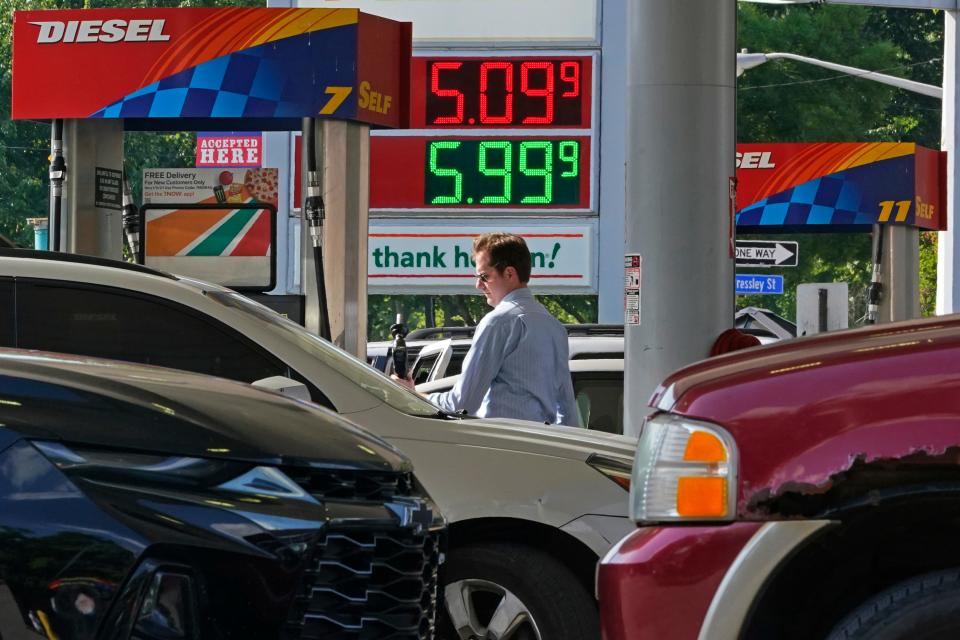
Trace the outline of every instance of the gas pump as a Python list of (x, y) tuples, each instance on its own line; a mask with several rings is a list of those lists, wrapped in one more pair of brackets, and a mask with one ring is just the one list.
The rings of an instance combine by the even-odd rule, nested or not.
[(140, 221), (140, 212), (133, 198), (126, 171), (124, 170), (122, 180), (123, 184), (122, 188), (123, 192), (122, 201), (122, 224), (128, 248), (135, 262), (140, 254), (140, 234), (141, 230)]
[(53, 119), (51, 125), (51, 153), (49, 173), (50, 187), (50, 218), (48, 226), (50, 235), (50, 248), (54, 251), (61, 251), (61, 246), (63, 185), (66, 175), (66, 165), (63, 153), (63, 121), (59, 119)]
[(879, 318), (881, 301), (883, 293), (882, 274), (883, 241), (884, 231), (883, 226), (879, 224), (873, 224), (873, 240), (872, 247), (873, 251), (872, 272), (871, 282), (868, 291), (868, 305), (865, 324), (876, 324)]
[[(412, 24), (368, 15), (351, 8), (215, 8), (109, 8), (92, 15), (86, 10), (34, 10), (14, 12), (11, 118), (53, 121), (49, 172), (51, 249), (119, 259), (125, 243), (145, 266), (211, 281), (250, 295), (358, 356), (365, 355), (370, 127), (408, 127)], [(231, 148), (222, 164), (198, 159), (196, 167), (143, 167), (144, 201), (134, 203), (131, 185), (122, 170), (124, 134), (133, 131), (255, 132), (264, 135), (263, 156), (252, 159), (247, 147)], [(291, 132), (300, 130), (309, 122), (302, 195), (296, 192), (302, 181), (280, 171), (293, 154)], [(64, 59), (84, 60), (57, 83), (51, 84), (45, 71)], [(108, 24), (128, 37), (115, 37), (100, 29)], [(122, 73), (102, 74), (123, 59)], [(160, 184), (147, 198), (146, 180)], [(324, 272), (323, 260), (338, 266)], [(66, 36), (51, 39), (56, 27)], [(217, 179), (230, 170), (230, 180)]]
[(316, 129), (312, 118), (305, 118), (303, 129), (305, 133), (304, 145), (307, 167), (307, 194), (304, 204), (304, 214), (309, 228), (313, 250), (316, 280), (316, 290), (319, 309), (319, 336), (327, 340), (331, 340), (329, 316), (324, 272), (323, 253), (323, 227), (325, 216), (325, 207), (321, 192), (321, 185), (317, 168), (316, 145)]

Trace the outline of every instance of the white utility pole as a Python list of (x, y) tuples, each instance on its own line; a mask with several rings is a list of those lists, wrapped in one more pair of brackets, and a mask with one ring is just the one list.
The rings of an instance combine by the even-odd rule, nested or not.
[(956, 277), (960, 256), (956, 251), (958, 233), (956, 211), (958, 180), (958, 164), (954, 153), (960, 146), (956, 121), (959, 84), (957, 80), (958, 69), (957, 28), (958, 10), (945, 11), (942, 118), (941, 133), (941, 149), (947, 152), (947, 202), (946, 206), (947, 224), (947, 231), (939, 234), (938, 247), (936, 313), (940, 315), (960, 311), (960, 281)]
[(646, 404), (655, 387), (674, 369), (704, 358), (718, 335), (732, 326), (734, 301), (733, 285), (734, 261), (729, 251), (733, 222), (729, 196), (730, 181), (735, 175), (735, 90), (736, 0), (632, 0), (627, 6), (627, 75), (626, 254), (639, 257), (639, 287), (628, 301), (638, 305), (638, 323), (625, 322), (625, 433), (636, 435), (648, 410)]

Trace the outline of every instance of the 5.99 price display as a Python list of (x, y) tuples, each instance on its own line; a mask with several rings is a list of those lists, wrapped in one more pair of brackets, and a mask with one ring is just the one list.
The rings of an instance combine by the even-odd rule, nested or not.
[(397, 212), (422, 212), (444, 210), (481, 211), (485, 213), (530, 211), (540, 214), (552, 211), (585, 212), (593, 209), (591, 136), (450, 136), (438, 137), (415, 135), (411, 136), (370, 136), (370, 209)]
[(581, 166), (581, 142), (576, 139), (477, 139), (427, 140), (424, 197), (426, 206), (476, 206), (480, 207), (533, 206), (576, 206), (580, 204)]
[(451, 128), (498, 127), (503, 128), (547, 128), (551, 127), (590, 128), (592, 73), (592, 58), (588, 56), (550, 57), (435, 58), (414, 59), (412, 127)]

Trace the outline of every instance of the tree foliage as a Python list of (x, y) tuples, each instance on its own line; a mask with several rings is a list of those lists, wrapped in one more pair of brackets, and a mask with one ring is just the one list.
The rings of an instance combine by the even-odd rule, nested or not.
[[(738, 80), (737, 137), (740, 142), (911, 141), (936, 149), (940, 138), (940, 103), (934, 99), (792, 61), (774, 61), (751, 70)], [(794, 5), (778, 6), (738, 3), (738, 46), (754, 52), (790, 52), (905, 77), (938, 85), (942, 76), (943, 18), (942, 12), (829, 5)], [(23, 9), (71, 9), (109, 7), (264, 6), (261, 0), (0, 0), (0, 232), (22, 243), (31, 244), (31, 233), (25, 218), (45, 216), (48, 208), (47, 158), (49, 151), (49, 124), (10, 120), (13, 11)], [(869, 237), (865, 234), (810, 234), (794, 238), (801, 241), (801, 267), (785, 272), (790, 292), (783, 296), (741, 297), (737, 305), (766, 305), (791, 318), (795, 312), (795, 283), (847, 280), (851, 293), (851, 319), (862, 316), (863, 293), (869, 278)], [(189, 132), (172, 134), (127, 133), (125, 155), (132, 186), (140, 190), (139, 170), (152, 166), (191, 166), (195, 136)], [(428, 296), (370, 296), (369, 337), (384, 338), (399, 309), (414, 327), (428, 324)], [(434, 323), (475, 324), (487, 310), (482, 298), (475, 296), (434, 296)], [(596, 322), (597, 296), (540, 296), (550, 310), (565, 322)], [(924, 312), (931, 313), (935, 296), (936, 234), (921, 234), (921, 293)]]
[[(796, 61), (776, 60), (746, 72), (738, 81), (737, 138), (739, 142), (811, 142), (906, 141), (939, 148), (940, 103), (935, 99)], [(939, 85), (942, 69), (943, 16), (940, 12), (830, 5), (772, 6), (738, 3), (739, 46), (753, 52), (788, 52)], [(800, 241), (799, 267), (781, 271), (785, 278), (785, 295), (738, 296), (737, 306), (766, 306), (791, 319), (796, 315), (795, 285), (804, 282), (847, 282), (849, 286), (851, 323), (863, 317), (871, 269), (869, 233), (780, 235), (776, 238)], [(926, 235), (921, 244), (921, 284), (923, 313), (932, 313), (935, 294), (935, 246)]]
[[(389, 329), (399, 314), (410, 329), (434, 326), (474, 326), (490, 309), (481, 295), (371, 295), (368, 299), (368, 340), (384, 340), (390, 338)], [(579, 295), (542, 295), (536, 297), (549, 311), (563, 323), (579, 324), (597, 322), (597, 296)], [(433, 315), (431, 319), (431, 304)]]

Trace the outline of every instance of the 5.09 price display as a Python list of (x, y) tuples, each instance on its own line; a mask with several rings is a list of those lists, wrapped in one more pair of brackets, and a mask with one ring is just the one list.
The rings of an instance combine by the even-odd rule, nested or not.
[(424, 196), (424, 204), (430, 206), (519, 207), (537, 207), (578, 206), (581, 202), (581, 155), (585, 152), (579, 139), (427, 139)]
[(415, 58), (413, 68), (411, 126), (433, 128), (482, 128), (487, 127), (510, 128), (589, 128), (591, 124), (592, 90), (592, 58), (588, 56), (552, 56), (523, 57)]

